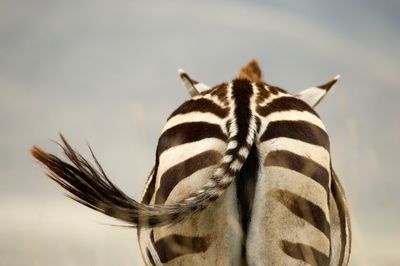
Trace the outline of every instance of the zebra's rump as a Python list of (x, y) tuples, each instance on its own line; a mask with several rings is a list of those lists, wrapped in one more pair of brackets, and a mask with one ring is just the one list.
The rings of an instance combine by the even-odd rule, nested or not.
[[(305, 262), (314, 265), (323, 265), (330, 260), (330, 219), (329, 214), (330, 170), (329, 140), (324, 126), (313, 109), (303, 102), (292, 97), (282, 90), (266, 85), (251, 83), (243, 79), (228, 85), (221, 85), (202, 95), (183, 104), (170, 117), (159, 140), (153, 186), (150, 190), (155, 192), (149, 204), (170, 204), (186, 198), (194, 192), (202, 189), (218, 166), (235, 154), (226, 152), (229, 147), (227, 134), (232, 128), (232, 122), (229, 118), (232, 111), (239, 129), (237, 143), (246, 143), (249, 128), (240, 135), (240, 129), (247, 126), (252, 115), (258, 119), (256, 140), (250, 147), (248, 152), (233, 148), (243, 163), (239, 172), (235, 174), (234, 186), (230, 186), (224, 194), (200, 213), (183, 222), (172, 226), (153, 229), (150, 235), (151, 248), (155, 250), (153, 257), (163, 263), (193, 263), (200, 264), (209, 262), (211, 258), (229, 258), (229, 264), (248, 263), (263, 261), (270, 265), (286, 263), (294, 264)], [(219, 101), (229, 96), (236, 98), (234, 106), (224, 106), (224, 101)], [(204, 244), (194, 246), (193, 241)]]
[[(142, 248), (142, 252), (146, 252), (146, 256), (166, 265), (202, 265), (206, 264), (213, 265), (246, 265), (246, 236), (251, 216), (254, 194), (259, 168), (259, 156), (257, 148), (253, 145), (250, 153), (235, 181), (233, 186), (229, 187), (222, 197), (200, 213), (185, 222), (171, 226), (151, 229), (149, 234), (141, 234), (142, 238), (149, 238), (142, 243), (148, 242)], [(204, 169), (188, 177), (177, 186), (166, 202), (178, 200), (188, 195), (193, 191), (202, 187), (207, 180), (203, 178), (213, 171), (212, 166), (211, 169)], [(151, 254), (150, 249), (154, 249), (155, 254)]]

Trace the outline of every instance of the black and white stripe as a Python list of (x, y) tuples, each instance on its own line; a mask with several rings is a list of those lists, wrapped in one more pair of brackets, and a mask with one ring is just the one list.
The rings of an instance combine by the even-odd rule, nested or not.
[[(70, 162), (64, 161), (35, 147), (31, 153), (48, 168), (50, 177), (68, 191), (73, 199), (91, 208), (128, 223), (138, 229), (142, 254), (147, 265), (215, 264), (314, 265), (329, 265), (333, 263), (332, 254), (337, 257), (338, 265), (347, 265), (350, 251), (350, 230), (347, 206), (343, 190), (336, 175), (332, 172), (331, 165), (329, 137), (318, 115), (305, 99), (311, 99), (315, 104), (321, 99), (307, 92), (293, 96), (280, 88), (246, 79), (237, 79), (200, 93), (196, 89), (197, 82), (192, 81), (186, 73), (181, 72), (192, 98), (183, 104), (170, 115), (158, 141), (155, 165), (147, 182), (141, 203), (129, 198), (110, 181), (95, 158), (96, 168), (71, 148), (62, 136), (62, 147)], [(339, 216), (340, 225), (336, 227), (330, 223), (332, 215)], [(340, 240), (331, 239), (334, 231), (339, 230)], [(317, 89), (329, 90), (329, 85)], [(333, 215), (332, 206), (337, 210)]]

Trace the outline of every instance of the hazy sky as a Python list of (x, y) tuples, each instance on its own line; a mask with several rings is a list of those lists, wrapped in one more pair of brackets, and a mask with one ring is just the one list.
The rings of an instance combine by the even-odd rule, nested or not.
[(344, 184), (351, 206), (355, 235), (353, 265), (396, 265), (400, 260), (398, 249), (400, 213), (400, 181), (396, 169), (400, 144), (400, 78), (400, 3), (396, 1), (347, 1), (323, 2), (314, 0), (271, 3), (267, 1), (124, 1), (89, 0), (85, 1), (16, 0), (0, 1), (0, 207), (0, 265), (52, 265), (57, 261), (59, 265), (110, 265), (114, 260), (120, 265), (136, 265), (140, 262), (134, 231), (106, 226), (113, 221), (84, 208), (64, 197), (62, 191), (44, 176), (29, 154), (29, 149), (34, 143), (59, 154), (59, 148), (50, 140), (57, 140), (59, 131), (63, 133), (77, 149), (88, 155), (86, 141), (90, 143), (109, 176), (125, 191), (136, 199), (140, 197), (148, 173), (153, 165), (156, 141), (168, 115), (188, 97), (179, 80), (176, 70), (182, 67), (194, 77), (210, 85), (233, 79), (239, 68), (251, 58), (257, 58), (263, 68), (267, 81), (294, 92), (325, 82), (340, 73), (343, 78), (318, 108), (330, 134), (334, 166)]

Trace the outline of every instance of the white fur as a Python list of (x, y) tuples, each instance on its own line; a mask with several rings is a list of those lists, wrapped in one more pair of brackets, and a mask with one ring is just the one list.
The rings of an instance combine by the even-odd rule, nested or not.
[(312, 87), (303, 91), (297, 95), (295, 97), (301, 100), (302, 100), (308, 104), (312, 107), (315, 107), (320, 100), (327, 94), (327, 91), (323, 89), (321, 89), (317, 87)]
[(233, 170), (237, 171), (240, 170), (240, 169), (242, 165), (242, 163), (237, 160), (236, 160), (230, 164), (230, 168)]
[(230, 141), (228, 144), (227, 149), (230, 150), (236, 148), (238, 144), (237, 141)]
[(209, 88), (211, 87), (203, 83), (199, 83), (195, 85), (194, 85), (197, 90), (201, 92), (211, 89)]
[(248, 154), (249, 154), (249, 150), (247, 148), (243, 147), (239, 150), (239, 152), (238, 153), (242, 156), (246, 158), (247, 158)]
[[(223, 120), (217, 116), (211, 113), (197, 112), (191, 112), (189, 113), (176, 115), (168, 120), (162, 131), (163, 132), (175, 126), (183, 123), (192, 122), (205, 122), (218, 125), (221, 125)], [(226, 135), (226, 130), (224, 125), (223, 127), (222, 125), (221, 129)]]
[(279, 150), (287, 150), (296, 154), (302, 156), (309, 158), (314, 161), (320, 164), (328, 170), (329, 168), (329, 161), (330, 155), (328, 151), (324, 148), (320, 146), (308, 143), (298, 140), (284, 137), (280, 137), (263, 142), (259, 146), (260, 153), (265, 157), (269, 152)]
[[(301, 173), (285, 168), (274, 166), (269, 166), (265, 168), (268, 174), (273, 180), (274, 184), (273, 188), (278, 189), (287, 190), (312, 202), (324, 210), (325, 214), (329, 213), (328, 209), (327, 200), (328, 196), (326, 190), (320, 185), (315, 181), (309, 177)], [(329, 216), (326, 216), (326, 219), (329, 220)]]
[(279, 240), (286, 240), (297, 243), (299, 242), (313, 246), (326, 255), (329, 253), (329, 241), (324, 234), (307, 222), (290, 212), (287, 208), (267, 194), (274, 189), (282, 189), (300, 193), (299, 195), (310, 197), (318, 202), (319, 207), (322, 205), (324, 210), (327, 210), (326, 192), (319, 189), (319, 185), (314, 184), (308, 179), (300, 174), (290, 170), (278, 167), (261, 167), (258, 178), (254, 201), (253, 208), (247, 241), (247, 258), (250, 265), (257, 265), (260, 261), (265, 265), (304, 265), (304, 262), (293, 259), (283, 253), (279, 246)]
[(313, 124), (319, 127), (325, 131), (326, 131), (326, 129), (322, 121), (318, 117), (313, 114), (309, 112), (305, 111), (290, 110), (290, 111), (275, 112), (267, 116), (267, 120), (270, 122), (275, 121), (294, 121), (299, 120), (308, 122)]

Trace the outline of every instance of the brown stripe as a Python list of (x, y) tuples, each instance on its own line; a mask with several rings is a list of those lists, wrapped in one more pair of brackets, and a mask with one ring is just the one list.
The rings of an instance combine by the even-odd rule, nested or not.
[(239, 154), (238, 156), (237, 154), (237, 159), (242, 165), (246, 160), (247, 158)]
[(197, 111), (197, 112), (212, 113), (216, 115), (221, 118), (225, 118), (229, 113), (229, 112), (228, 108), (222, 108), (211, 100), (203, 98), (199, 98), (201, 99), (192, 99), (184, 103), (176, 110), (172, 113), (168, 119), (180, 114), (184, 114)]
[(168, 129), (160, 136), (157, 149), (157, 157), (164, 151), (172, 147), (187, 143), (196, 141), (201, 140), (207, 138), (216, 138), (227, 142), (227, 137), (222, 131), (219, 125), (205, 122), (191, 122), (187, 123), (183, 123)]
[(317, 113), (307, 104), (303, 101), (293, 97), (281, 97), (279, 98), (274, 100), (263, 107), (257, 107), (257, 112), (262, 116), (266, 116), (274, 112), (291, 111), (289, 110), (305, 111), (309, 112), (319, 117)]
[(329, 143), (329, 138), (327, 134), (323, 129), (308, 122), (302, 121), (273, 121), (275, 122), (270, 122), (266, 130), (262, 135), (260, 139), (261, 142), (269, 140), (275, 138), (284, 137), (288, 138), (295, 139), (308, 143), (321, 146), (325, 148), (328, 152), (330, 150)]
[(216, 96), (220, 101), (226, 105), (228, 105), (228, 101), (227, 90), (228, 85), (225, 83), (222, 84), (212, 89), (211, 94), (212, 96)]
[(262, 102), (266, 99), (270, 97), (270, 92), (265, 88), (265, 84), (264, 83), (258, 82), (256, 85), (258, 89), (257, 97), (256, 102), (258, 104)]
[(313, 266), (322, 266), (329, 265), (329, 257), (324, 254), (313, 247), (312, 247), (308, 245), (299, 243), (295, 243), (284, 240), (283, 240), (281, 241), (280, 242), (280, 247), (284, 253), (285, 253), (289, 256), (296, 259), (301, 260)]
[(275, 190), (271, 192), (270, 191), (270, 195), (282, 204), (295, 215), (304, 220), (319, 230), (330, 240), (330, 225), (326, 218), (324, 211), (317, 205), (310, 201), (300, 196), (288, 191), (280, 190)]
[(279, 87), (271, 85), (267, 85), (268, 89), (272, 94), (276, 95), (280, 92), (283, 93), (287, 93), (286, 91)]
[(289, 151), (281, 150), (269, 152), (264, 161), (264, 166), (275, 166), (287, 168), (294, 171), (298, 172), (309, 177), (320, 184), (326, 191), (329, 191), (329, 172), (322, 166), (309, 158), (298, 155)]
[(160, 186), (157, 192), (155, 200), (156, 204), (163, 204), (167, 199), (169, 195), (173, 189), (178, 183), (184, 179), (197, 171), (216, 164), (220, 161), (222, 157), (221, 153), (213, 150), (209, 150), (198, 154), (170, 168), (164, 173), (162, 175), (160, 179)]
[(261, 127), (261, 120), (258, 116), (254, 117), (257, 119), (255, 119), (256, 123), (256, 128), (257, 126), (256, 131), (256, 132), (260, 132), (259, 131)]
[(162, 238), (156, 241), (155, 248), (157, 252), (162, 263), (166, 263), (178, 257), (189, 254), (204, 252), (208, 249), (211, 243), (211, 236), (199, 237), (193, 237), (180, 235), (176, 234), (173, 234)]

